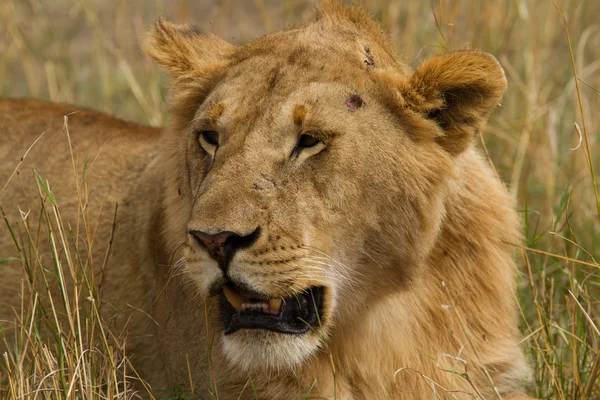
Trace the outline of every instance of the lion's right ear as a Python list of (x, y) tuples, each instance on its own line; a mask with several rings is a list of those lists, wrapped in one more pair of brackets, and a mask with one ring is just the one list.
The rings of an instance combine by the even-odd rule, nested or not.
[(182, 25), (172, 24), (163, 19), (159, 19), (148, 34), (143, 46), (145, 52), (159, 64), (177, 80), (200, 79), (205, 78), (210, 79), (217, 71), (225, 69), (229, 62), (230, 56), (235, 52), (235, 46), (211, 34), (206, 33), (195, 26), (187, 24)]

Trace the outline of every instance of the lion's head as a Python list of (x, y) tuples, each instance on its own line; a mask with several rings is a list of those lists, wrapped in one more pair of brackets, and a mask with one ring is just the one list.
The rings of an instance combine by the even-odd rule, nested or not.
[(469, 149), (476, 134), (502, 96), (506, 83), (502, 69), (492, 56), (478, 51), (462, 51), (431, 58), (412, 71), (398, 59), (377, 25), (358, 9), (332, 5), (323, 7), (316, 21), (302, 28), (273, 33), (239, 48), (190, 26), (158, 21), (146, 43), (146, 51), (173, 76), (170, 100), (171, 123), (166, 166), (170, 177), (165, 183), (166, 237), (173, 249), (185, 242), (185, 269), (193, 279), (197, 291), (218, 306), (211, 311), (220, 318), (224, 351), (229, 359), (243, 368), (277, 368), (294, 366), (313, 354), (333, 331), (337, 320), (360, 322), (366, 305), (391, 292), (406, 289), (435, 244), (445, 213), (444, 195), (456, 158)]

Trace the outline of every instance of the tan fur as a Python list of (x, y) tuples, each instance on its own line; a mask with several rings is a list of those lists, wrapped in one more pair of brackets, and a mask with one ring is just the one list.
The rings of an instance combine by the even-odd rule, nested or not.
[[(213, 340), (210, 362), (221, 400), (253, 397), (250, 379), (260, 399), (292, 399), (314, 387), (307, 398), (370, 399), (490, 398), (523, 399), (529, 372), (521, 350), (514, 282), (516, 273), (511, 244), (519, 241), (519, 222), (510, 199), (473, 142), (507, 88), (504, 73), (492, 55), (476, 51), (460, 51), (428, 59), (413, 72), (398, 59), (380, 29), (361, 9), (327, 0), (313, 23), (296, 29), (271, 34), (237, 48), (196, 28), (159, 21), (146, 40), (145, 49), (172, 77), (169, 104), (171, 123), (155, 148), (155, 130), (124, 123), (87, 111), (72, 116), (70, 124), (81, 157), (102, 150), (93, 168), (94, 206), (103, 203), (102, 220), (109, 220), (116, 202), (123, 211), (103, 287), (104, 300), (127, 311), (119, 318), (133, 336), (146, 338), (132, 341), (128, 353), (154, 389), (167, 389), (188, 381), (187, 359), (198, 391), (208, 395), (207, 349)], [(284, 297), (315, 285), (327, 287), (322, 328), (299, 337), (248, 329), (224, 337), (218, 316), (218, 301), (207, 293), (224, 278), (215, 261), (188, 235), (188, 230), (250, 232), (260, 226), (261, 234), (253, 246), (237, 252), (230, 265), (230, 277), (272, 297)], [(63, 203), (69, 203), (68, 155), (60, 149), (62, 116), (72, 108), (29, 101), (0, 101), (0, 120), (8, 142), (6, 154), (21, 154), (42, 130), (51, 133), (26, 160), (49, 178)], [(9, 265), (0, 284), (0, 319), (11, 319), (17, 306), (21, 265)], [(17, 220), (16, 206), (23, 204), (21, 189), (14, 181), (0, 203)], [(213, 154), (201, 148), (196, 131), (219, 131), (219, 147)], [(299, 134), (316, 134), (325, 144), (299, 153), (294, 151)], [(100, 225), (96, 247), (100, 252), (110, 236), (110, 223)], [(3, 231), (0, 258), (13, 254)], [(5, 182), (15, 163), (3, 163), (0, 182)], [(63, 215), (73, 214), (75, 206), (66, 204)], [(451, 371), (468, 373), (468, 380)], [(49, 157), (48, 146), (58, 149)]]

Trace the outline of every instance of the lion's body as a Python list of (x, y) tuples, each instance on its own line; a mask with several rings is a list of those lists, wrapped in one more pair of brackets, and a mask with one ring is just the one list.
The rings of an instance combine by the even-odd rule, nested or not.
[[(487, 55), (456, 54), (453, 61), (473, 66), (497, 75), (497, 83), (482, 83), (473, 72), (462, 84), (482, 93), (480, 103), (459, 91), (469, 104), (462, 109), (449, 102), (437, 115), (435, 94), (427, 92), (430, 77), (447, 71), (431, 62), (409, 80), (410, 70), (395, 60), (388, 47), (359, 12), (333, 10), (334, 17), (325, 17), (325, 27), (307, 28), (300, 51), (294, 51), (295, 31), (259, 40), (232, 57), (233, 47), (189, 29), (179, 32), (160, 24), (148, 51), (176, 77), (171, 98), (171, 128), (161, 135), (154, 129), (122, 122), (87, 110), (70, 116), (68, 126), (78, 159), (76, 170), (80, 171), (89, 153), (94, 161), (88, 171), (89, 206), (95, 219), (102, 204), (99, 228), (94, 240), (94, 260), (102, 260), (113, 231), (112, 220), (118, 202), (117, 226), (102, 286), (103, 300), (133, 315), (126, 328), (137, 340), (129, 352), (141, 372), (154, 388), (167, 388), (189, 382), (188, 362), (198, 391), (207, 394), (214, 374), (220, 399), (254, 398), (252, 385), (261, 399), (294, 399), (314, 386), (308, 398), (369, 399), (402, 399), (471, 397), (478, 392), (486, 398), (521, 398), (529, 372), (520, 349), (515, 289), (516, 266), (512, 258), (514, 244), (520, 240), (518, 218), (504, 188), (465, 132), (477, 131), (504, 91), (505, 83), (501, 69)], [(208, 373), (207, 336), (222, 335), (214, 298), (205, 295), (219, 270), (187, 236), (188, 229), (227, 224), (240, 231), (253, 221), (270, 234), (242, 253), (231, 268), (232, 277), (246, 276), (265, 293), (277, 293), (278, 286), (268, 281), (286, 272), (284, 263), (259, 264), (272, 275), (260, 279), (250, 256), (285, 254), (314, 245), (330, 258), (327, 266), (337, 273), (328, 280), (308, 274), (311, 284), (331, 285), (325, 305), (323, 334), (305, 340), (243, 331), (213, 342)], [(47, 132), (26, 157), (20, 179), (31, 188), (27, 204), (34, 204), (38, 195), (27, 176), (32, 166), (50, 183), (65, 219), (76, 216), (76, 188), (62, 117), (76, 108), (33, 101), (1, 100), (2, 160), (0, 184), (6, 182), (22, 154), (43, 131)], [(374, 133), (363, 137), (333, 163), (310, 171), (307, 157), (299, 165), (287, 163), (270, 148), (281, 141), (277, 136), (261, 141), (273, 127), (284, 132), (284, 120), (300, 126), (320, 106), (328, 106), (329, 129)], [(316, 67), (297, 61), (313, 54), (305, 49), (316, 29), (332, 29), (327, 24), (345, 24), (344, 17), (366, 32), (357, 48), (352, 31), (344, 30), (338, 42), (340, 54), (366, 48), (366, 63), (359, 56), (338, 67), (324, 59), (320, 83), (313, 85), (314, 77), (296, 72)], [(190, 124), (207, 113), (244, 137), (232, 136), (209, 164), (205, 153), (181, 138)], [(12, 318), (13, 308), (18, 309), (22, 265), (6, 263), (0, 284), (0, 320)], [(19, 181), (14, 179), (0, 200), (11, 221), (19, 220), (18, 208), (28, 209)], [(0, 259), (14, 255), (14, 245), (3, 228), (0, 232)], [(206, 61), (187, 66), (176, 58), (196, 56), (203, 46), (210, 49)], [(263, 88), (264, 72), (256, 69), (264, 60), (253, 63), (253, 54), (274, 58)], [(363, 64), (370, 75), (382, 63), (381, 80), (361, 77)], [(294, 358), (295, 368), (289, 368), (278, 358), (277, 349)], [(180, 258), (186, 261), (186, 275), (172, 269)], [(389, 142), (370, 154), (369, 147), (383, 137)], [(342, 100), (348, 86), (362, 95)], [(293, 291), (303, 289), (301, 277), (287, 287)], [(314, 216), (308, 223), (298, 217), (308, 209)], [(434, 116), (445, 132), (421, 115)], [(396, 99), (389, 88), (395, 84), (402, 95)], [(279, 64), (287, 50), (290, 67)], [(212, 89), (209, 108), (201, 102)], [(253, 152), (243, 152), (243, 146), (255, 146)], [(339, 79), (332, 75), (337, 68), (343, 72)], [(252, 69), (254, 82), (243, 74)], [(327, 158), (336, 156), (333, 144)], [(466, 372), (469, 380), (452, 371)], [(324, 179), (318, 172), (330, 168)], [(244, 104), (245, 98), (262, 100)]]
[[(151, 244), (156, 223), (150, 214), (141, 216), (134, 210), (148, 207), (160, 200), (159, 185), (139, 179), (152, 168), (152, 162), (156, 157), (156, 141), (159, 135), (159, 130), (118, 120), (101, 113), (63, 104), (54, 104), (33, 100), (0, 99), (0, 125), (2, 129), (2, 143), (0, 155), (4, 161), (0, 174), (3, 188), (24, 155), (23, 163), (0, 198), (0, 205), (29, 257), (35, 261), (21, 216), (27, 215), (33, 242), (38, 244), (45, 268), (51, 268), (52, 264), (45, 225), (40, 219), (41, 207), (40, 196), (33, 169), (44, 179), (50, 181), (50, 188), (58, 203), (60, 212), (73, 230), (79, 232), (79, 251), (87, 251), (87, 245), (93, 236), (92, 258), (98, 276), (111, 239), (115, 207), (119, 205), (118, 226), (114, 234), (115, 245), (111, 251), (115, 264), (105, 275), (111, 283), (107, 297), (122, 298), (126, 292), (126, 301), (133, 305), (146, 303), (155, 283), (155, 271), (146, 269), (156, 263)], [(21, 309), (21, 291), (27, 288), (23, 264), (13, 261), (2, 266), (2, 278), (0, 282), (0, 320), (11, 320)], [(0, 235), (0, 252), (2, 258), (19, 257), (17, 248), (4, 225)], [(89, 231), (84, 227), (83, 219), (77, 217), (80, 197), (86, 205)], [(130, 282), (135, 282), (138, 291), (129, 291)], [(81, 187), (79, 196), (76, 182), (82, 185), (85, 180), (88, 188)], [(72, 154), (66, 130), (62, 126), (68, 127), (72, 146)], [(27, 149), (39, 138), (27, 154)], [(133, 229), (136, 239), (132, 241)], [(83, 193), (89, 193), (87, 200)]]

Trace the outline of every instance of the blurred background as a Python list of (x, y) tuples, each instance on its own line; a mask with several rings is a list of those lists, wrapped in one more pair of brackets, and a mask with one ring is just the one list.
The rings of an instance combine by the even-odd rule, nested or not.
[[(510, 87), (482, 136), (481, 145), (516, 200), (524, 222), (524, 246), (515, 250), (524, 275), (519, 296), (523, 314), (522, 325), (526, 345), (535, 366), (534, 393), (543, 398), (600, 398), (600, 336), (598, 263), (594, 257), (600, 255), (600, 203), (594, 179), (600, 171), (600, 0), (365, 0), (361, 2), (380, 22), (404, 61), (414, 67), (428, 56), (466, 47), (482, 49), (496, 56), (505, 69)], [(165, 16), (172, 21), (193, 23), (238, 45), (270, 32), (313, 18), (315, 2), (304, 0), (0, 0), (0, 97), (33, 97), (95, 108), (128, 120), (158, 126), (165, 124), (165, 96), (168, 80), (140, 49), (140, 42), (156, 17)]]

